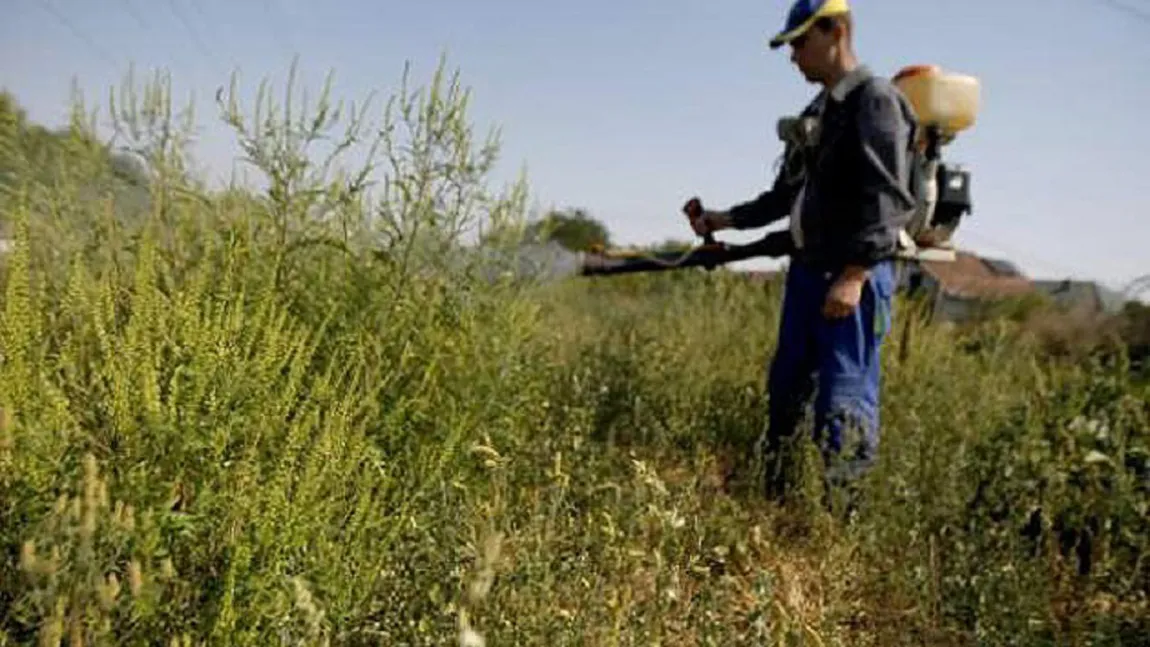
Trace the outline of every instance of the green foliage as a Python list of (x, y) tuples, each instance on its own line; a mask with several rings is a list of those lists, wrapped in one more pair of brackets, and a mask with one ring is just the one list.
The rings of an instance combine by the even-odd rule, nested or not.
[(688, 241), (677, 239), (667, 239), (660, 243), (651, 247), (650, 250), (658, 252), (684, 252), (698, 245), (699, 241)]
[(597, 245), (606, 247), (611, 245), (610, 234), (605, 225), (580, 208), (571, 210), (550, 212), (541, 219), (530, 223), (526, 228), (525, 237), (529, 240), (545, 242), (552, 241), (571, 251), (585, 251)]
[(1137, 301), (1128, 301), (1119, 317), (1121, 333), (1133, 360), (1149, 380), (1150, 378), (1150, 305)]
[(379, 110), (337, 104), (324, 91), (313, 104), (275, 106), (265, 85), (249, 116), (231, 93), (219, 97), (221, 114), (266, 188), (207, 189), (193, 178), (164, 77), (124, 90), (114, 108), (117, 136), (139, 161), (148, 199), (144, 208), (116, 190), (109, 148), (82, 118), (47, 139), (6, 99), (0, 167), (18, 174), (2, 206), (17, 245), (4, 259), (0, 357), (0, 549), (0, 644), (534, 644), (1130, 644), (1149, 632), (1150, 394), (1121, 356), (1092, 362), (1045, 359), (1020, 324), (1001, 319), (957, 332), (916, 322), (903, 302), (894, 335), (904, 351), (885, 355), (882, 459), (864, 488), (864, 507), (849, 525), (820, 507), (817, 474), (808, 471), (804, 498), (783, 509), (762, 502), (750, 450), (763, 429), (763, 373), (776, 329), (781, 285), (724, 272), (683, 272), (545, 284), (505, 281), (464, 238), (479, 229), (484, 251), (508, 252), (524, 231), (525, 182), (498, 190), (487, 185), (498, 141), (478, 143), (466, 120), (467, 94), (441, 67), (422, 90), (409, 90), (406, 69), (397, 94)]

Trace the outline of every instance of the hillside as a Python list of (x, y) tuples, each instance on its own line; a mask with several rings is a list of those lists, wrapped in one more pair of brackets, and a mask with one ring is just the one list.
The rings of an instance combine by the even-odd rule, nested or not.
[[(491, 271), (491, 258), (512, 259), (525, 226), (527, 184), (492, 189), (487, 176), (498, 150), (471, 132), (461, 84), (446, 73), (396, 100), (389, 125), (337, 118), (323, 95), (290, 121), (266, 104), (259, 120), (221, 100), (244, 150), (264, 174), (268, 189), (209, 192), (186, 171), (178, 142), (161, 123), (136, 124), (138, 165), (127, 174), (77, 121), (72, 132), (54, 134), (24, 120), (11, 96), (3, 103), (1, 216), (15, 243), (3, 263), (0, 377), (0, 577), (0, 644), (805, 645), (1146, 644), (1150, 621), (1150, 390), (1130, 369), (1121, 346), (1067, 356), (1043, 354), (1041, 340), (1006, 318), (954, 328), (927, 324), (910, 300), (900, 300), (885, 364), (882, 454), (855, 518), (822, 507), (817, 465), (807, 460), (802, 495), (784, 508), (762, 501), (751, 451), (764, 422), (763, 376), (778, 321), (779, 285), (718, 271), (534, 282)], [(372, 188), (355, 171), (323, 173), (324, 160), (307, 147), (322, 138), (368, 149), (380, 132), (378, 159), (390, 176)], [(481, 226), (485, 255), (463, 255), (463, 232)], [(165, 87), (136, 94), (162, 103)]]

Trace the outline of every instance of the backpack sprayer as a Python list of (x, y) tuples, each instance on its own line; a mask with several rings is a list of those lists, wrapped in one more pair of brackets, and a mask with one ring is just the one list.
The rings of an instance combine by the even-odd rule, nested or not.
[[(911, 189), (917, 205), (908, 224), (900, 233), (899, 259), (949, 262), (955, 259), (952, 238), (962, 218), (971, 212), (970, 173), (959, 165), (945, 163), (940, 152), (962, 132), (973, 125), (979, 108), (980, 86), (976, 77), (944, 71), (935, 65), (915, 65), (902, 68), (892, 80), (912, 105), (921, 127), (911, 161)], [(684, 251), (644, 252), (611, 251), (594, 249), (581, 255), (580, 274), (587, 276), (659, 271), (695, 267), (711, 270), (719, 266), (756, 257), (778, 258), (790, 255), (794, 248), (789, 230), (773, 231), (751, 243), (735, 244), (716, 241), (711, 233), (704, 236), (702, 244)], [(812, 125), (807, 117), (785, 117), (779, 121), (779, 136), (787, 145), (800, 144)], [(702, 214), (702, 204), (694, 197), (682, 209), (692, 220)]]

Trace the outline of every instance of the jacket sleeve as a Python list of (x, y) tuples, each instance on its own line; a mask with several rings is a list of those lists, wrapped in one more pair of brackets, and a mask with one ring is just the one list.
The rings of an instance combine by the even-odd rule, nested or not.
[(869, 267), (893, 254), (897, 248), (899, 230), (909, 222), (915, 203), (909, 189), (910, 153), (914, 122), (895, 87), (884, 84), (868, 84), (861, 94), (856, 113), (856, 122), (860, 146), (857, 171), (862, 189), (853, 228), (846, 234), (845, 260), (848, 264)]
[(765, 227), (788, 216), (799, 187), (797, 182), (787, 182), (784, 171), (777, 176), (771, 189), (761, 193), (754, 199), (735, 205), (728, 210), (734, 229), (742, 230)]
[[(770, 190), (760, 193), (756, 198), (731, 207), (728, 211), (735, 229), (741, 230), (764, 227), (783, 219), (789, 217), (795, 200), (803, 183), (802, 172), (803, 159), (801, 154), (792, 143), (785, 143), (783, 162)], [(818, 116), (826, 99), (824, 92), (815, 96), (800, 112), (800, 116), (805, 117)]]

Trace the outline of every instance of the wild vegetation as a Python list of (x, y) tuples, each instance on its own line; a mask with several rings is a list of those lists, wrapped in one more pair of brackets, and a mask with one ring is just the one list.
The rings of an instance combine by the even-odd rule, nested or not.
[(1025, 327), (1000, 318), (958, 331), (927, 323), (903, 300), (885, 360), (882, 461), (865, 485), (865, 506), (849, 523), (821, 506), (816, 467), (805, 472), (803, 496), (785, 508), (759, 497), (751, 451), (764, 421), (763, 373), (778, 319), (779, 286), (720, 271), (538, 282), (500, 267), (527, 227), (527, 182), (491, 187), (499, 140), (474, 133), (463, 84), (442, 67), (422, 88), (404, 83), (385, 104), (300, 103), (294, 91), (278, 106), (268, 91), (246, 112), (232, 93), (222, 94), (219, 107), (264, 186), (212, 189), (196, 178), (185, 150), (193, 123), (183, 122), (162, 76), (115, 96), (116, 151), (101, 142), (82, 103), (69, 129), (53, 133), (29, 122), (11, 96), (0, 107), (0, 214), (15, 243), (4, 259), (0, 344), (0, 644), (806, 645), (1145, 644), (1150, 629), (1150, 394), (1120, 351), (1068, 361), (1046, 354)]

